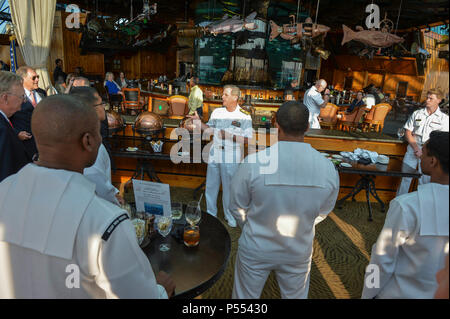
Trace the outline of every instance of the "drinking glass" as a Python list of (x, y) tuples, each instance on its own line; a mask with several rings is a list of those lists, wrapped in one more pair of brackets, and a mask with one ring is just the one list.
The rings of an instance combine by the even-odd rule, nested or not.
[[(165, 241), (166, 236), (170, 233), (170, 232), (172, 228), (172, 217), (170, 216), (160, 216), (156, 224), (159, 233), (163, 236)], [(162, 243), (159, 247), (160, 252), (161, 251), (166, 251), (170, 250), (170, 244), (168, 243)]]
[(174, 220), (178, 220), (181, 219), (182, 215), (182, 204), (177, 202), (175, 202), (171, 204), (172, 219)]
[(194, 247), (198, 245), (199, 244), (200, 236), (199, 226), (185, 226), (184, 230), (183, 237), (184, 244), (188, 247)]
[(187, 206), (185, 214), (186, 221), (192, 226), (193, 226), (197, 225), (200, 221), (201, 217), (201, 211), (199, 203), (195, 201), (191, 201)]
[(397, 132), (398, 138), (401, 139), (402, 139), (405, 133), (405, 129), (403, 128), (399, 128)]

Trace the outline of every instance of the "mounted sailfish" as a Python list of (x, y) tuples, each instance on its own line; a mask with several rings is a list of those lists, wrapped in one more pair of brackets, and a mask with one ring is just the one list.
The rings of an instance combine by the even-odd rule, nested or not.
[(345, 25), (342, 25), (343, 29), (344, 36), (341, 45), (353, 40), (360, 42), (369, 46), (379, 48), (386, 48), (396, 44), (404, 42), (403, 38), (396, 35), (388, 32), (365, 30), (361, 26), (356, 26), (357, 32), (352, 30)]

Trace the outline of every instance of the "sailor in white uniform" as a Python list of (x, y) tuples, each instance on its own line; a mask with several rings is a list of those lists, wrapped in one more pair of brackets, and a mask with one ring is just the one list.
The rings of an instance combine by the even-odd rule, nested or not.
[[(318, 118), (321, 109), (327, 106), (329, 100), (330, 92), (327, 88), (327, 82), (321, 78), (320, 80), (316, 81), (315, 85), (306, 91), (304, 95), (303, 100), (304, 105), (308, 108), (309, 112), (309, 125), (311, 129), (321, 129), (320, 124)], [(324, 96), (321, 94), (325, 89)]]
[(277, 112), (277, 127), (279, 131), (279, 142), (267, 149), (271, 161), (278, 161), (278, 169), (275, 173), (263, 174), (261, 169), (264, 165), (258, 161), (258, 153), (249, 155), (240, 165), (232, 181), (230, 209), (242, 230), (236, 257), (234, 283), (232, 298), (259, 298), (267, 278), (271, 271), (275, 271), (282, 298), (306, 299), (308, 294), (315, 225), (326, 217), (334, 207), (339, 191), (339, 175), (332, 162), (325, 158), (308, 144), (304, 142), (304, 135), (308, 127), (308, 110), (301, 102), (291, 101), (283, 104)]
[[(225, 219), (230, 227), (236, 227), (236, 222), (229, 209), (229, 197), (231, 185), (231, 180), (243, 156), (243, 144), (250, 138), (252, 138), (252, 120), (250, 115), (244, 113), (238, 104), (240, 93), (239, 88), (233, 85), (225, 85), (223, 91), (223, 107), (215, 109), (212, 113), (207, 124), (201, 123), (203, 131), (211, 127), (214, 133), (213, 142), (209, 155), (206, 182), (206, 188), (205, 195), (207, 207), (207, 212), (213, 216), (217, 216), (217, 199), (220, 187), (222, 183), (222, 201)], [(192, 119), (199, 120), (198, 114)]]
[[(405, 131), (405, 138), (408, 143), (407, 150), (403, 159), (403, 163), (411, 167), (420, 169), (420, 161), (422, 146), (428, 139), (432, 131), (440, 131), (449, 132), (449, 116), (440, 111), (439, 104), (444, 96), (440, 89), (431, 89), (427, 94), (426, 107), (415, 111), (409, 118), (404, 127)], [(397, 196), (408, 193), (412, 179), (413, 178), (403, 178), (397, 192)], [(430, 182), (430, 177), (425, 174), (419, 178), (419, 184), (424, 184)]]
[(93, 108), (83, 104), (73, 97), (65, 95), (55, 95), (43, 100), (34, 110), (32, 125), (40, 155), (37, 164), (29, 164), (16, 174), (10, 176), (0, 184), (0, 298), (166, 298), (174, 292), (174, 282), (165, 274), (154, 275), (148, 259), (139, 247), (134, 229), (125, 211), (97, 196), (94, 191), (96, 186), (82, 175), (83, 169), (95, 161), (100, 143), (99, 122)]
[(384, 226), (372, 251), (370, 263), (366, 271), (362, 298), (433, 298), (438, 286), (435, 275), (445, 265), (445, 259), (449, 249), (449, 133), (433, 131), (422, 149), (421, 162), (422, 171), (432, 177), (430, 183), (419, 185), (417, 191), (399, 196), (391, 201)]
[[(111, 163), (109, 155), (102, 142), (99, 148), (97, 158), (93, 165), (84, 169), (83, 173), (91, 182), (95, 183), (96, 187), (95, 191), (98, 196), (114, 204), (119, 205), (124, 203), (123, 199), (119, 194), (119, 190), (112, 185), (111, 174)], [(104, 121), (106, 117), (105, 111), (103, 107), (102, 99), (96, 90), (96, 89), (89, 87), (74, 87), (70, 94), (85, 103), (86, 105), (94, 108), (96, 112), (100, 122)]]

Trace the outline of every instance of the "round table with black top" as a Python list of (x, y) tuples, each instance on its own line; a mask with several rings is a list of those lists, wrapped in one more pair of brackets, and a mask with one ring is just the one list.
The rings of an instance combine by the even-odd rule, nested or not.
[[(195, 247), (185, 247), (183, 240), (183, 230), (186, 222), (184, 216), (178, 221), (174, 221), (171, 233), (164, 239), (158, 232), (153, 236), (148, 244), (142, 249), (148, 257), (155, 275), (161, 270), (169, 274), (176, 284), (174, 298), (192, 299), (201, 294), (213, 285), (223, 274), (228, 262), (231, 248), (231, 240), (228, 232), (220, 220), (202, 211), (201, 220), (199, 224), (200, 232), (200, 243)], [(169, 251), (163, 252), (158, 249), (162, 242), (169, 243), (171, 246)]]

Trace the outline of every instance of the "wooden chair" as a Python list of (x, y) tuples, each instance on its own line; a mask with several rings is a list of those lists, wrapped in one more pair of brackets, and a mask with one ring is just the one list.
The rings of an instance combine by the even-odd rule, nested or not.
[(322, 129), (333, 129), (336, 127), (338, 119), (337, 116), (338, 108), (335, 104), (329, 103), (323, 108), (322, 107), (318, 117), (320, 125)]
[(169, 116), (172, 118), (178, 118), (182, 119), (189, 113), (188, 102), (188, 98), (184, 96), (179, 95), (175, 95), (168, 98), (169, 106)]
[(357, 130), (356, 129), (360, 123), (362, 118), (366, 112), (366, 107), (362, 106), (355, 109), (350, 113), (347, 114), (344, 112), (338, 114), (338, 121), (337, 125), (340, 130), (349, 131)]
[(140, 101), (141, 97), (140, 96), (140, 89), (138, 88), (123, 88), (122, 91), (124, 99), (123, 101), (123, 105), (125, 112), (129, 111), (134, 112), (139, 112), (143, 111), (143, 106)]
[(387, 115), (390, 111), (391, 111), (392, 107), (390, 104), (386, 103), (380, 103), (372, 107), (373, 111), (373, 115), (370, 117), (366, 117), (366, 118), (363, 123), (363, 131), (369, 132), (373, 130), (377, 132), (382, 132), (384, 126), (384, 122)]

